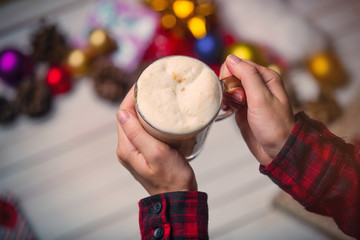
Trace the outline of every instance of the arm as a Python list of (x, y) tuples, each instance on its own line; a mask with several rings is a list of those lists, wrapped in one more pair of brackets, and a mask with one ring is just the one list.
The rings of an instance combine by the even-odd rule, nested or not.
[[(241, 80), (246, 96), (246, 106), (240, 105), (234, 101), (228, 100), (227, 107), (237, 108), (236, 117), (237, 124), (250, 150), (261, 165), (260, 170), (307, 208), (311, 211), (332, 216), (340, 228), (347, 234), (360, 238), (360, 165), (359, 154), (355, 147), (346, 143), (341, 139), (330, 133), (324, 124), (310, 119), (303, 113), (297, 114), (295, 119), (280, 76), (268, 69), (246, 60), (239, 59), (234, 56), (229, 56), (221, 69), (221, 78), (234, 75)], [(245, 97), (242, 91), (235, 92), (231, 97), (239, 102), (244, 102)]]
[(266, 167), (261, 166), (260, 171), (264, 174), (268, 175), (273, 181), (303, 205), (307, 210), (332, 217), (341, 229), (347, 234), (354, 237), (360, 238), (360, 158), (359, 153), (354, 146), (346, 143), (341, 139), (332, 134), (325, 125), (309, 118), (302, 112), (296, 115), (296, 124), (284, 146), (272, 162)]
[(139, 218), (142, 239), (152, 239), (157, 237), (165, 239), (174, 239), (183, 238), (184, 236), (195, 239), (207, 239), (208, 234), (207, 229), (208, 223), (207, 196), (205, 193), (197, 192), (197, 184), (194, 172), (187, 160), (172, 148), (149, 135), (142, 127), (136, 116), (134, 101), (134, 88), (132, 88), (123, 101), (117, 114), (117, 120), (118, 139), (117, 154), (119, 162), (123, 165), (148, 192), (151, 196), (144, 199), (139, 202), (140, 211)]

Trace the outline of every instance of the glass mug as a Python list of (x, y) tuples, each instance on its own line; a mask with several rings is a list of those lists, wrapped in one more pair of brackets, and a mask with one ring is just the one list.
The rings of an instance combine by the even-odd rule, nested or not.
[[(216, 76), (212, 69), (200, 61), (194, 58), (182, 56), (169, 56), (160, 59), (149, 65), (149, 66), (160, 61), (165, 61), (169, 58), (189, 58), (202, 63), (208, 71), (211, 71), (216, 77), (216, 83), (221, 90), (222, 93), (217, 101), (219, 106), (214, 115), (210, 118), (206, 124), (198, 128), (182, 133), (176, 133), (160, 130), (159, 127), (155, 127), (144, 115), (139, 107), (138, 100), (138, 82), (141, 77), (141, 74), (135, 85), (135, 89), (134, 98), (136, 111), (140, 122), (144, 129), (151, 135), (157, 139), (169, 145), (179, 151), (187, 160), (191, 160), (198, 156), (204, 145), (209, 130), (214, 121), (219, 121), (233, 114), (233, 110), (229, 109), (220, 113), (224, 93), (233, 91), (234, 89), (242, 87), (240, 80), (233, 76), (220, 80)], [(149, 68), (148, 66), (142, 74)]]

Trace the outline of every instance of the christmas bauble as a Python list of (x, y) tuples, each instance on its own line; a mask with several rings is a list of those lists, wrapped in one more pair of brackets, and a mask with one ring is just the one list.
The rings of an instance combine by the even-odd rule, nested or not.
[(217, 34), (209, 34), (204, 37), (200, 39), (197, 39), (195, 43), (195, 50), (196, 54), (200, 59), (209, 64), (214, 64), (219, 63), (222, 61), (223, 55), (223, 51), (224, 47), (222, 42), (220, 38), (219, 38)]
[(309, 70), (317, 81), (323, 86), (336, 87), (340, 86), (346, 83), (346, 75), (344, 70), (339, 60), (335, 54), (330, 51), (326, 51), (328, 52), (324, 52), (316, 54), (309, 59), (308, 60), (307, 65)]
[(46, 79), (46, 81), (53, 95), (56, 95), (68, 92), (71, 88), (71, 78), (69, 73), (65, 68), (58, 66), (54, 66), (49, 69)]
[(5, 49), (0, 52), (0, 78), (7, 84), (14, 87), (18, 85), (23, 79), (27, 75), (31, 73), (32, 69), (32, 65), (29, 59), (24, 54), (17, 50), (9, 48), (11, 49)]
[(228, 54), (232, 54), (240, 58), (249, 60), (254, 62), (260, 65), (265, 65), (265, 61), (262, 53), (260, 49), (256, 46), (251, 44), (245, 43), (236, 43), (228, 47), (226, 53)]

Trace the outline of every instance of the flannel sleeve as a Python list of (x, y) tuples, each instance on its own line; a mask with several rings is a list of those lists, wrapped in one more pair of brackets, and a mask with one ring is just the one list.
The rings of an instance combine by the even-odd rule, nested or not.
[(263, 174), (267, 175), (278, 185), (304, 206), (307, 210), (324, 215), (331, 216), (343, 232), (353, 237), (360, 238), (360, 160), (359, 153), (355, 146), (346, 143), (340, 138), (331, 133), (325, 125), (320, 122), (310, 119), (305, 113), (301, 112), (296, 115), (296, 124), (285, 144), (279, 153), (271, 163), (266, 167), (260, 166), (260, 170)]
[(208, 215), (207, 194), (202, 192), (192, 191), (186, 191), (182, 192), (173, 192), (154, 195), (143, 199), (139, 203), (140, 210), (139, 215), (139, 221), (142, 239), (208, 239)]

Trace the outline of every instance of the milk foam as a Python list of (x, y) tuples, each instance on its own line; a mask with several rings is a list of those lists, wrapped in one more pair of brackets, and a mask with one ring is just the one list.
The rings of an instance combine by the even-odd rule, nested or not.
[(156, 61), (147, 67), (140, 76), (137, 83), (137, 105), (143, 117), (154, 127), (162, 131), (177, 134), (188, 133), (199, 129), (207, 125), (217, 114), (220, 108), (222, 95), (222, 89), (217, 76), (207, 65), (198, 60), (183, 56), (171, 56)]

